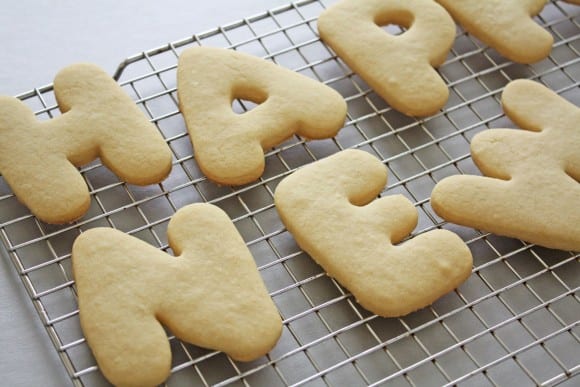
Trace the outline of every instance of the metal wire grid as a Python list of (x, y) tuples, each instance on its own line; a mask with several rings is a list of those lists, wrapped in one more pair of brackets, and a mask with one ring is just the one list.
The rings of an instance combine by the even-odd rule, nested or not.
[[(338, 385), (483, 385), (573, 385), (579, 382), (580, 365), (579, 324), (580, 317), (578, 253), (552, 250), (446, 223), (430, 208), (429, 195), (435, 183), (446, 176), (459, 173), (479, 174), (469, 155), (469, 141), (478, 131), (496, 127), (513, 127), (500, 108), (499, 99), (502, 89), (511, 79), (526, 78), (537, 80), (578, 105), (580, 31), (577, 8), (559, 1), (551, 1), (537, 19), (556, 37), (551, 57), (531, 66), (513, 64), (459, 29), (449, 60), (438, 70), (450, 86), (450, 101), (439, 114), (420, 120), (406, 117), (391, 109), (319, 41), (316, 31), (316, 17), (331, 1), (305, 0), (127, 58), (116, 73), (120, 83), (162, 132), (174, 154), (172, 174), (158, 186), (138, 187), (123, 183), (97, 161), (81, 169), (92, 195), (92, 208), (82, 220), (64, 227), (42, 224), (20, 205), (0, 176), (0, 235), (7, 251), (74, 385), (106, 386), (80, 330), (70, 255), (72, 243), (79, 233), (95, 226), (114, 227), (168, 251), (165, 232), (169, 218), (179, 208), (193, 202), (210, 202), (224, 209), (233, 220), (256, 259), (261, 274), (284, 320), (283, 336), (270, 354), (252, 363), (238, 363), (223, 354), (183, 343), (169, 334), (173, 355), (172, 375), (166, 385)], [(331, 279), (299, 248), (279, 220), (272, 200), (276, 184), (298, 167), (347, 148), (361, 148), (379, 157), (389, 169), (389, 184), (381, 195), (402, 194), (414, 202), (420, 216), (415, 235), (437, 228), (451, 229), (465, 240), (474, 254), (474, 274), (458, 289), (428, 307), (403, 318), (379, 318), (359, 307), (348, 292)], [(181, 49), (196, 45), (222, 46), (258, 55), (318, 80), (338, 90), (348, 101), (348, 117), (344, 129), (333, 139), (307, 142), (297, 136), (267, 152), (266, 172), (259, 181), (236, 189), (214, 185), (200, 173), (176, 101), (176, 62)], [(21, 99), (35, 110), (39, 120), (59, 115), (50, 85), (22, 95)], [(233, 109), (241, 113), (254, 107), (250, 101), (235, 101)], [(401, 33), (399, 27), (386, 26), (390, 33)]]

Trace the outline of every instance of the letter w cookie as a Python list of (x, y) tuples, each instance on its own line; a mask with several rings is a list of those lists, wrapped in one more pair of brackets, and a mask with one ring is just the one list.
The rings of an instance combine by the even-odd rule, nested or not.
[(503, 107), (509, 119), (526, 130), (508, 129), (495, 129), (484, 131), (475, 136), (471, 144), (471, 152), (474, 162), (486, 177), (457, 175), (446, 178), (435, 186), (431, 199), (432, 208), (442, 217), (448, 221), (505, 236), (514, 237), (547, 247), (580, 252), (580, 109), (540, 84), (529, 80), (516, 80), (507, 85), (502, 96)]

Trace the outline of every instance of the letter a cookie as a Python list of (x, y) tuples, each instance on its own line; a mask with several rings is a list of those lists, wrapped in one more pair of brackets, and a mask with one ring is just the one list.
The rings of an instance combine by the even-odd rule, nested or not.
[(281, 319), (266, 289), (250, 253), (233, 224), (223, 211), (211, 204), (194, 204), (178, 210), (168, 225), (168, 243), (177, 257), (170, 256), (140, 240), (113, 229), (105, 228), (92, 229), (80, 235), (73, 245), (72, 259), (78, 297), (81, 327), (100, 368), (107, 379), (115, 385), (152, 386), (162, 383), (169, 375), (171, 363), (170, 346), (162, 324), (181, 340), (204, 347), (223, 351), (236, 360), (249, 361), (264, 355), (275, 345), (281, 333)]
[[(333, 137), (342, 128), (346, 115), (346, 102), (336, 91), (321, 83), (262, 59), (231, 50), (206, 47), (196, 47), (184, 51), (179, 58), (178, 77), (178, 92), (180, 109), (183, 115), (194, 147), (196, 160), (206, 176), (217, 183), (229, 185), (241, 185), (254, 181), (262, 175), (265, 165), (264, 150), (282, 142), (296, 133), (306, 138), (317, 139)], [(232, 101), (237, 98), (249, 100), (260, 105), (248, 112), (238, 115), (232, 109)]]
[[(368, 83), (370, 87), (395, 109), (405, 114), (413, 116), (426, 116), (432, 114), (445, 105), (449, 94), (446, 84), (433, 67), (437, 67), (443, 63), (453, 44), (455, 36), (455, 24), (445, 9), (432, 0), (342, 0), (329, 8), (321, 14), (318, 23), (318, 29), (321, 37), (352, 70)], [(402, 35), (392, 36), (379, 27), (392, 23), (409, 28)]]
[(432, 193), (431, 202), (433, 209), (442, 217), (451, 222), (557, 249), (580, 251), (580, 109), (540, 84), (529, 80), (518, 80), (510, 83), (505, 89), (502, 96), (503, 107), (508, 117), (519, 126), (528, 130), (496, 129), (484, 131), (475, 136), (471, 144), (471, 152), (474, 162), (486, 177), (476, 176), (451, 176), (438, 183)]
[(465, 30), (496, 50), (505, 57), (515, 62), (524, 63), (531, 63), (536, 62), (548, 56), (552, 48), (553, 36), (533, 21), (532, 17), (540, 13), (548, 0), (436, 0), (444, 7)]
[(415, 207), (401, 195), (387, 196), (374, 200), (386, 184), (387, 172), (383, 164), (368, 153), (358, 150), (346, 150), (304, 167), (283, 180), (278, 186), (275, 193), (275, 202), (282, 220), (301, 248), (323, 267), (326, 272), (349, 290), (363, 307), (378, 315), (389, 317), (404, 315), (426, 306), (461, 284), (471, 274), (472, 258), (469, 249), (457, 235), (447, 230), (436, 230), (424, 233), (398, 245), (416, 226), (418, 217)]
[(143, 185), (156, 183), (164, 179), (171, 169), (171, 151), (156, 128), (110, 76), (94, 65), (78, 64), (67, 67), (58, 73), (54, 82), (54, 90), (62, 115), (46, 121), (38, 121), (31, 110), (16, 98), (0, 96), (0, 172), (18, 199), (24, 204), (41, 220), (48, 223), (67, 223), (80, 218), (89, 209), (90, 197), (86, 183), (76, 167), (100, 157), (104, 165), (110, 169), (122, 180), (132, 184)]

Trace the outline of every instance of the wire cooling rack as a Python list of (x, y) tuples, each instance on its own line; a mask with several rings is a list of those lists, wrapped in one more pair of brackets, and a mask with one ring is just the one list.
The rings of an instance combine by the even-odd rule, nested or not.
[[(283, 336), (269, 355), (250, 363), (236, 362), (219, 352), (202, 349), (169, 337), (173, 354), (172, 374), (166, 385), (225, 385), (250, 386), (308, 385), (354, 386), (384, 384), (396, 386), (467, 385), (580, 385), (580, 318), (578, 253), (551, 250), (444, 222), (432, 211), (428, 197), (437, 181), (457, 173), (479, 174), (469, 155), (469, 141), (477, 132), (494, 127), (514, 127), (503, 113), (498, 99), (507, 82), (520, 77), (537, 80), (579, 106), (580, 50), (579, 8), (560, 1), (551, 1), (536, 20), (554, 35), (555, 43), (550, 57), (534, 65), (519, 65), (506, 60), (461, 29), (446, 63), (438, 70), (450, 87), (450, 100), (440, 113), (421, 120), (406, 117), (393, 110), (318, 39), (315, 19), (331, 1), (306, 0), (141, 53), (124, 61), (114, 76), (162, 132), (173, 152), (173, 172), (163, 183), (142, 188), (122, 183), (97, 161), (81, 169), (93, 197), (90, 211), (82, 220), (66, 226), (51, 226), (38, 221), (17, 200), (0, 176), (0, 232), (6, 258), (12, 261), (74, 385), (97, 386), (109, 385), (101, 375), (80, 330), (70, 254), (73, 241), (83, 231), (96, 226), (115, 227), (162, 249), (167, 249), (166, 229), (169, 218), (182, 206), (197, 202), (211, 202), (226, 211), (251, 249), (264, 280), (284, 321)], [(473, 274), (464, 284), (429, 307), (402, 318), (379, 318), (362, 309), (347, 291), (330, 278), (300, 249), (283, 226), (273, 205), (273, 191), (280, 180), (301, 166), (347, 148), (361, 148), (379, 157), (389, 169), (389, 183), (382, 195), (403, 194), (414, 203), (420, 215), (415, 235), (438, 227), (455, 231), (467, 242), (474, 256)], [(259, 181), (236, 189), (212, 184), (199, 171), (176, 99), (176, 62), (181, 49), (198, 45), (222, 46), (260, 56), (322, 82), (339, 91), (348, 101), (348, 117), (344, 129), (333, 139), (307, 142), (297, 136), (267, 152), (266, 171)], [(59, 115), (51, 85), (19, 96), (43, 120)], [(241, 114), (254, 106), (246, 101), (235, 101), (233, 109)], [(386, 26), (390, 33), (401, 33), (399, 27)]]

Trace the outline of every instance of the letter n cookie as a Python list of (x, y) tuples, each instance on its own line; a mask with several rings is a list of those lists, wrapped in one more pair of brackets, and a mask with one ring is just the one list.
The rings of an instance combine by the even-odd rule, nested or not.
[(266, 289), (250, 253), (232, 222), (222, 210), (210, 204), (195, 204), (179, 209), (168, 225), (168, 242), (176, 256), (170, 256), (140, 240), (113, 229), (105, 228), (92, 229), (80, 235), (73, 245), (72, 259), (78, 297), (81, 327), (100, 368), (109, 381), (116, 385), (149, 386), (159, 385), (169, 376), (171, 362), (170, 346), (163, 326), (167, 327), (176, 337), (199, 346), (223, 351), (236, 360), (249, 361), (264, 355), (275, 345), (281, 333), (281, 319)]
[[(321, 37), (347, 65), (396, 110), (411, 116), (426, 116), (432, 114), (445, 105), (449, 94), (446, 83), (433, 68), (443, 64), (455, 38), (455, 24), (447, 12), (439, 5), (432, 0), (342, 0), (322, 13), (318, 21), (318, 29)], [(380, 27), (389, 24), (395, 24), (408, 28), (402, 35), (392, 36)]]
[(125, 182), (140, 185), (156, 183), (165, 178), (171, 169), (171, 151), (156, 128), (110, 76), (94, 65), (78, 64), (67, 67), (58, 73), (54, 82), (54, 90), (62, 115), (46, 121), (38, 121), (31, 110), (16, 98), (0, 96), (0, 171), (18, 199), (23, 203), (41, 220), (48, 223), (67, 223), (80, 218), (89, 209), (90, 197), (86, 183), (76, 167), (80, 166), (100, 157), (103, 163)]
[[(321, 83), (262, 59), (231, 50), (205, 47), (196, 47), (184, 51), (179, 58), (178, 77), (178, 92), (180, 109), (184, 117), (194, 148), (196, 161), (206, 176), (217, 183), (232, 185), (246, 184), (260, 178), (265, 166), (264, 149), (273, 147), (295, 134), (311, 139), (331, 138), (342, 128), (346, 115), (346, 102), (336, 91)], [(232, 109), (232, 102), (237, 98), (251, 101), (260, 105), (239, 116)]]
[(516, 124), (526, 130), (508, 129), (494, 129), (481, 132), (472, 139), (471, 152), (474, 161), (485, 176), (451, 176), (438, 183), (432, 193), (431, 202), (433, 209), (442, 217), (451, 222), (557, 249), (580, 251), (580, 109), (540, 84), (529, 80), (519, 80), (509, 83), (502, 95), (503, 107), (508, 117)]
[(301, 248), (305, 251), (333, 277), (353, 294), (361, 305), (375, 314), (391, 317), (404, 315), (431, 304), (438, 298), (460, 285), (471, 274), (472, 258), (469, 249), (457, 235), (447, 230), (436, 230), (424, 233), (399, 244), (416, 226), (418, 218), (417, 211), (411, 203), (401, 195), (396, 195), (376, 198), (386, 184), (387, 171), (384, 165), (372, 155), (360, 150), (346, 150), (302, 168), (282, 181), (275, 191), (275, 202), (282, 220)]
[(436, 0), (444, 7), (465, 30), (499, 52), (503, 56), (515, 62), (524, 63), (531, 63), (536, 62), (548, 56), (552, 48), (553, 38), (551, 34), (533, 21), (532, 17), (540, 13), (548, 0)]

